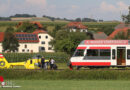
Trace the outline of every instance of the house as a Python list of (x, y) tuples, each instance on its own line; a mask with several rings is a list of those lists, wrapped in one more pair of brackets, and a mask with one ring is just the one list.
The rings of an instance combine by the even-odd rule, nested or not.
[(119, 32), (123, 32), (127, 33), (130, 28), (130, 24), (126, 24), (122, 23), (118, 25), (115, 27), (114, 33), (113, 31), (110, 35), (109, 35), (107, 39), (112, 39), (117, 35), (118, 35)]
[(68, 23), (65, 27), (68, 29), (69, 29), (70, 32), (78, 32), (76, 31), (83, 32), (87, 32), (88, 31), (86, 26), (85, 26), (80, 22), (72, 22)]
[[(22, 53), (37, 52), (35, 53), (40, 52), (54, 52), (53, 48), (50, 44), (50, 41), (53, 40), (53, 36), (52, 38), (44, 29), (43, 31), (43, 27), (41, 23), (39, 22), (29, 22), (31, 23), (35, 25), (36, 25), (37, 29), (32, 33), (20, 32), (16, 32), (15, 35), (18, 40), (20, 45), (17, 52)], [(1, 52), (3, 51), (2, 46), (2, 42), (4, 38), (4, 32), (0, 32), (0, 52)], [(19, 22), (17, 26), (17, 28), (21, 26), (23, 23), (24, 22)]]
[[(20, 53), (31, 53), (36, 52), (34, 53), (43, 52), (54, 52), (53, 48), (50, 44), (50, 41), (54, 38), (50, 36), (46, 31), (40, 30), (36, 29), (38, 30), (36, 30), (32, 33), (18, 32), (15, 33), (15, 35), (19, 42), (19, 46), (20, 45), (17, 52)], [(4, 38), (4, 32), (0, 32), (0, 51), (1, 53), (3, 49), (2, 48), (2, 42)]]

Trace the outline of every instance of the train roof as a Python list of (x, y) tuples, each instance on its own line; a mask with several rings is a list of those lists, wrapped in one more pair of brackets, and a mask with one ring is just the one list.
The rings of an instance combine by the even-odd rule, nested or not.
[(84, 40), (79, 44), (82, 45), (130, 45), (130, 40)]

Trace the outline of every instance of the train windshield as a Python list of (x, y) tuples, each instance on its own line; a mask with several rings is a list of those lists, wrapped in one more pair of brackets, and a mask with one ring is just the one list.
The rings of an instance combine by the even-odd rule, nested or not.
[(78, 56), (84, 56), (84, 49), (77, 49), (74, 54), (73, 57)]

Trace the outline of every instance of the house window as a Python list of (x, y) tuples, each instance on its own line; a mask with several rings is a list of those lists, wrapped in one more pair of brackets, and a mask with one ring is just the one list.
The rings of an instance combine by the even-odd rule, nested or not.
[(41, 39), (41, 36), (39, 36), (39, 39)]
[(41, 44), (45, 44), (45, 41), (42, 41)]
[(52, 50), (52, 47), (48, 47), (48, 50)]
[(46, 39), (48, 39), (48, 36), (46, 36)]
[(29, 52), (29, 49), (26, 51)]
[(45, 52), (45, 47), (39, 47), (39, 52)]
[(27, 45), (25, 45), (25, 48), (27, 48)]
[(45, 50), (45, 48), (43, 47), (41, 47), (41, 50)]
[(24, 48), (23, 50), (22, 48), (22, 52), (25, 52)]

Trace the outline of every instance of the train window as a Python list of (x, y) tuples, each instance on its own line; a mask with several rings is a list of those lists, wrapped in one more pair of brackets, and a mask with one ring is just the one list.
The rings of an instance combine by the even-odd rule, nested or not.
[(96, 49), (88, 49), (87, 52), (87, 56), (98, 56), (98, 50)]
[(110, 49), (101, 49), (100, 52), (100, 56), (110, 56)]
[(84, 56), (84, 49), (77, 49), (74, 55), (72, 56)]
[(130, 49), (128, 49), (127, 52), (127, 59), (130, 59)]
[(115, 59), (115, 56), (116, 52), (114, 48), (112, 51), (112, 59)]
[(111, 50), (109, 49), (89, 49), (88, 48), (87, 53), (84, 58), (84, 60), (110, 60), (111, 56)]

